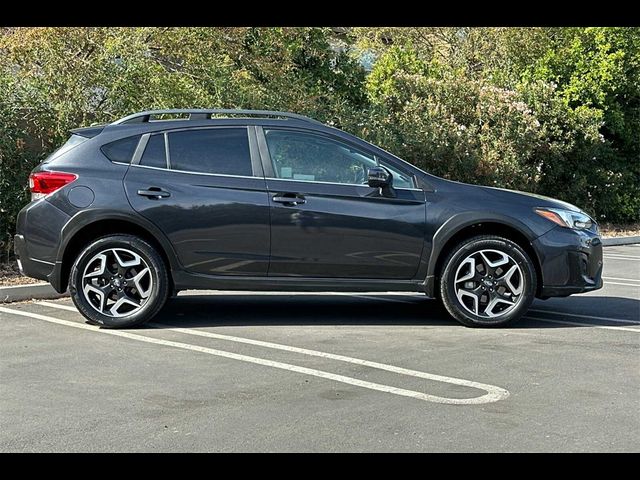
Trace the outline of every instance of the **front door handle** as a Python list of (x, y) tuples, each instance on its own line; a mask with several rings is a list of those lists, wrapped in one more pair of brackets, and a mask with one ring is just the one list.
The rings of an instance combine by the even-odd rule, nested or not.
[(273, 196), (272, 199), (273, 202), (285, 204), (283, 205), (287, 206), (295, 206), (300, 205), (306, 203), (306, 199), (302, 195), (291, 193), (281, 193)]
[(146, 190), (141, 189), (137, 191), (138, 195), (156, 199), (170, 197), (170, 192), (164, 190), (158, 187), (150, 187)]

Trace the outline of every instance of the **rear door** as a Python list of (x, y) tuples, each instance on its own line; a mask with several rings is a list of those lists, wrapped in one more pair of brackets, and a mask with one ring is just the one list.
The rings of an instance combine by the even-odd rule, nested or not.
[(186, 270), (197, 274), (265, 276), (269, 265), (270, 244), (269, 225), (269, 201), (253, 132), (251, 138), (247, 127), (191, 128), (144, 135), (141, 144), (125, 177), (126, 192), (133, 208), (160, 228), (170, 240), (181, 264)]
[[(312, 131), (267, 127), (258, 130), (258, 140), (262, 156), (271, 207), (271, 262), (268, 276), (297, 276), (312, 277), (410, 280), (417, 274), (425, 237), (425, 195), (423, 190), (416, 188), (415, 179), (399, 166), (333, 136)], [(368, 167), (382, 165), (390, 170), (394, 178), (394, 195), (383, 195), (378, 189), (369, 187), (367, 183)]]

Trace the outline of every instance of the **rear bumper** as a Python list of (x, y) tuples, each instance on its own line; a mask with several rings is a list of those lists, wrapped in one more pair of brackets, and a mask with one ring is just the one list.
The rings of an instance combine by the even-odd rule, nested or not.
[(26, 276), (41, 280), (47, 281), (54, 268), (54, 263), (28, 257), (26, 242), (24, 236), (20, 234), (16, 234), (14, 237), (14, 252), (17, 258), (18, 265), (21, 273)]
[(542, 287), (538, 294), (542, 298), (555, 297), (587, 292), (599, 289), (603, 286), (602, 277), (602, 243), (598, 235), (587, 231), (576, 231), (560, 227), (556, 227), (535, 240), (532, 244), (540, 259), (542, 278)]
[(17, 258), (20, 270), (24, 275), (49, 282), (58, 292), (62, 293), (60, 277), (61, 264), (56, 260), (60, 238), (60, 233), (70, 217), (45, 199), (29, 203), (20, 211), (17, 218), (16, 226), (17, 233), (14, 237), (14, 251)]

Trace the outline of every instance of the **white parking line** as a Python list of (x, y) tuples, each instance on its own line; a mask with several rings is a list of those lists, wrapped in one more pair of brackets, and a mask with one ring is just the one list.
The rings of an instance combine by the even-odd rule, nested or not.
[[(280, 369), (331, 380), (355, 386), (436, 403), (458, 405), (472, 405), (492, 403), (506, 398), (510, 395), (508, 391), (499, 387), (458, 379), (451, 378), (451, 380), (470, 383), (487, 392), (486, 394), (478, 397), (461, 399), (437, 396), (386, 385), (365, 381), (354, 378), (323, 371), (275, 361), (179, 342), (153, 338), (118, 330), (107, 330), (94, 326), (30, 312), (0, 307), (0, 312), (27, 317), (61, 325), (87, 330), (94, 332), (125, 338), (142, 342), (178, 348), (236, 360)], [(415, 372), (423, 374), (425, 372)]]
[(640, 288), (640, 285), (636, 284), (624, 283), (612, 281), (607, 280), (607, 281), (604, 282), (604, 286), (609, 285), (614, 285), (627, 286)]
[(554, 311), (543, 309), (530, 309), (529, 312), (543, 313), (574, 317), (592, 319), (620, 323), (636, 325), (640, 326), (640, 320), (636, 321), (632, 320), (621, 319), (609, 317), (595, 316), (588, 315), (582, 314), (577, 314), (564, 312)]
[(637, 329), (625, 327), (610, 326), (598, 325), (580, 322), (574, 322), (558, 320), (553, 320), (545, 318), (531, 316), (526, 314), (524, 318), (532, 319), (544, 322), (551, 323), (578, 326), (611, 330), (627, 331), (631, 332), (640, 333), (640, 329)]
[(488, 395), (498, 397), (504, 395), (506, 391), (498, 387), (468, 380), (429, 373), (351, 357), (281, 344), (215, 333), (201, 330), (176, 327), (168, 327), (164, 324), (150, 323), (149, 325), (153, 327), (185, 334), (241, 343), (246, 344), (318, 357), (354, 364), (405, 375), (461, 386), (473, 388), (486, 391)]
[(627, 278), (613, 277), (603, 276), (602, 278), (605, 280), (615, 280), (627, 282), (635, 282), (639, 284), (640, 284), (640, 279), (633, 279)]
[(630, 256), (620, 255), (616, 255), (608, 254), (603, 256), (606, 259), (610, 259), (629, 260), (633, 260), (640, 261), (640, 257)]

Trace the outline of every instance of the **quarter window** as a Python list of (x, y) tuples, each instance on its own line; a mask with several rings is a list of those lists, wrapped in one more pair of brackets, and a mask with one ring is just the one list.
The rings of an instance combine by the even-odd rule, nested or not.
[(170, 169), (217, 174), (252, 176), (252, 171), (247, 128), (214, 128), (208, 129), (188, 130), (170, 133), (168, 134)]
[(113, 162), (130, 163), (140, 138), (140, 135), (136, 135), (111, 142), (102, 146), (101, 150), (106, 157)]

